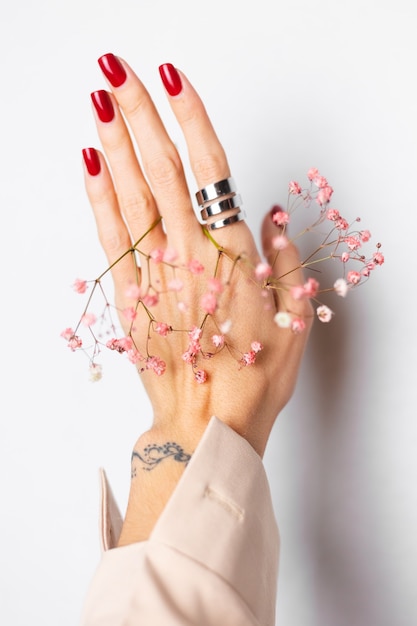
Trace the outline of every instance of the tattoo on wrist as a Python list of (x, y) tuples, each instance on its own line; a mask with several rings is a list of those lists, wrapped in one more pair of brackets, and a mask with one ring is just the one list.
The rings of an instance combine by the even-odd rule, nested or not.
[(133, 451), (131, 460), (132, 462), (132, 469), (131, 474), (132, 478), (136, 476), (137, 470), (138, 468), (146, 471), (151, 471), (164, 460), (170, 458), (177, 462), (183, 463), (186, 467), (191, 458), (191, 454), (187, 454), (180, 445), (174, 442), (168, 442), (162, 445), (154, 444), (150, 444), (145, 447), (141, 453), (136, 450)]

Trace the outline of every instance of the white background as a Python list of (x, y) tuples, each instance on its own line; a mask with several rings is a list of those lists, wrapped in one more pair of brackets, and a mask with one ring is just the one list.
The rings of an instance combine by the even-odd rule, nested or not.
[(386, 262), (363, 288), (341, 303), (330, 326), (315, 325), (295, 395), (277, 422), (265, 458), (282, 539), (276, 624), (284, 626), (414, 626), (417, 622), (417, 506), (416, 493), (417, 459), (415, 287), (416, 167), (416, 6), (413, 0), (315, 0), (237, 2), (74, 0), (70, 2), (21, 0), (2, 9), (0, 23), (0, 135), (1, 283), (2, 287), (0, 469), (1, 491), (0, 622), (9, 626), (74, 626), (99, 555), (97, 532), (98, 466), (105, 466), (122, 509), (128, 496), (130, 447), (149, 423), (150, 407), (132, 367), (110, 357), (101, 384), (89, 383), (84, 359), (70, 353), (58, 334), (80, 314), (80, 302), (70, 288), (75, 276), (93, 278), (105, 267), (82, 182), (81, 147), (98, 144), (88, 93), (107, 86), (95, 60), (108, 51), (126, 58), (148, 86), (177, 144), (182, 141), (167, 104), (157, 69), (162, 62), (172, 62), (186, 73), (203, 97), (227, 153), (253, 229), (258, 232), (261, 216), (275, 202), (285, 202), (288, 180), (304, 180), (308, 167), (318, 167), (335, 189), (333, 205), (352, 218), (357, 216), (383, 246)]

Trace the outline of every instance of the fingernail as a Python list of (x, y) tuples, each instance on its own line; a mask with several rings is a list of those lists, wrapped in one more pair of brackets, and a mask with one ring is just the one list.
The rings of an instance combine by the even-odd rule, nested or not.
[(160, 66), (159, 69), (160, 75), (165, 88), (170, 96), (175, 96), (179, 94), (182, 90), (182, 84), (180, 76), (178, 72), (172, 64), (168, 63)]
[(97, 151), (93, 148), (86, 148), (82, 150), (83, 157), (88, 172), (91, 176), (95, 176), (99, 174), (101, 169), (100, 160)]
[(113, 87), (119, 87), (126, 81), (127, 75), (122, 65), (117, 57), (113, 53), (109, 53), (100, 57), (98, 60), (99, 65), (102, 71)]
[(112, 121), (114, 117), (114, 110), (112, 102), (110, 97), (108, 93), (104, 90), (99, 90), (91, 93), (91, 98), (100, 120), (101, 121), (106, 123)]

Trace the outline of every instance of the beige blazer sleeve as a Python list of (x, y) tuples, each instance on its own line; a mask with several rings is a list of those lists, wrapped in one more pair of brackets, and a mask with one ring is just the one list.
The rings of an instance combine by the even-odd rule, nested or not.
[(247, 442), (217, 418), (213, 416), (189, 464), (147, 541), (115, 549), (123, 521), (103, 471), (102, 478), (101, 538), (103, 553), (85, 600), (80, 626), (274, 626), (279, 548), (279, 536), (272, 505), (270, 491), (262, 460)]

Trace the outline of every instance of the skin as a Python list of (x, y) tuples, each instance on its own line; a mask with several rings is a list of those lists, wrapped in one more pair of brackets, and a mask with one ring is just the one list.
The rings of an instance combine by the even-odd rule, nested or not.
[[(152, 336), (152, 348), (167, 364), (166, 373), (160, 377), (149, 371), (140, 375), (153, 408), (153, 423), (150, 430), (141, 434), (134, 446), (137, 456), (132, 459), (133, 476), (126, 514), (119, 546), (147, 539), (186, 466), (169, 456), (150, 471), (141, 471), (137, 461), (147, 445), (174, 442), (190, 455), (194, 451), (212, 415), (216, 416), (245, 438), (262, 458), (275, 420), (292, 395), (312, 322), (311, 304), (306, 300), (293, 301), (287, 290), (279, 291), (269, 310), (265, 310), (265, 303), (253, 281), (243, 280), (240, 272), (233, 272), (230, 279), (230, 297), (222, 299), (224, 317), (232, 321), (231, 339), (247, 349), (255, 339), (265, 346), (254, 365), (241, 369), (225, 350), (203, 365), (209, 375), (209, 381), (200, 385), (195, 382), (190, 367), (178, 360), (187, 347), (186, 333), (173, 334), (169, 339)], [(115, 111), (114, 120), (102, 123), (93, 108), (102, 149), (99, 153), (102, 171), (94, 177), (85, 170), (86, 189), (95, 217), (100, 241), (110, 264), (120, 257), (159, 217), (163, 219), (140, 244), (145, 254), (156, 248), (173, 248), (183, 262), (195, 257), (207, 268), (214, 268), (218, 257), (217, 249), (204, 233), (196, 217), (180, 157), (166, 130), (147, 90), (126, 62), (120, 59), (128, 77), (121, 87), (108, 87)], [(198, 189), (231, 175), (227, 159), (200, 98), (184, 74), (180, 72), (182, 91), (174, 97), (167, 96), (186, 141), (190, 164)], [(182, 298), (192, 304), (180, 320), (176, 298), (164, 297), (152, 310), (156, 318), (177, 321), (180, 327), (191, 327), (203, 318), (198, 304), (201, 294), (201, 282), (185, 275)], [(243, 221), (215, 231), (216, 243), (236, 255), (242, 252), (255, 265), (261, 258), (247, 224)], [(132, 304), (125, 295), (127, 287), (137, 281), (138, 271), (129, 255), (113, 267), (116, 304), (121, 309)], [(288, 286), (302, 284), (303, 278), (297, 249), (290, 244), (274, 262), (273, 277), (284, 276)], [(288, 309), (305, 318), (308, 327), (299, 335), (277, 326), (273, 319), (277, 309)], [(277, 257), (270, 240), (279, 232), (268, 213), (262, 224), (262, 257), (272, 264)], [(161, 264), (158, 268), (158, 279), (162, 285), (173, 276)], [(221, 278), (230, 277), (230, 262), (222, 258), (219, 270)], [(138, 279), (144, 286), (148, 280), (146, 264), (142, 264)], [(120, 319), (126, 332), (129, 328), (128, 321)], [(139, 332), (134, 338), (141, 346), (142, 337)]]

